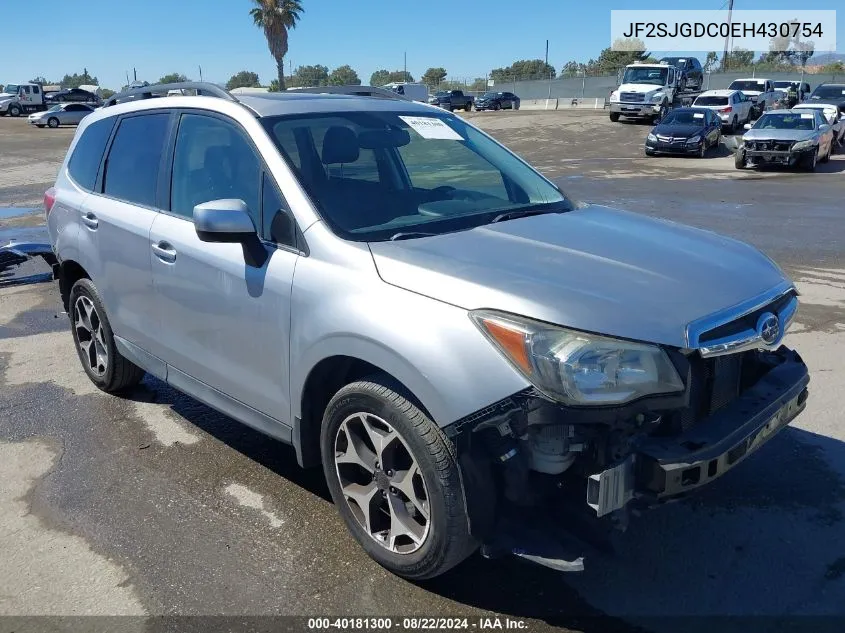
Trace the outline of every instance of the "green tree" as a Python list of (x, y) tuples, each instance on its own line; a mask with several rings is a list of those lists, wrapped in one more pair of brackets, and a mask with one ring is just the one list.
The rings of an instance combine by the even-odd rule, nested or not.
[(259, 87), (260, 83), (258, 75), (252, 71), (243, 70), (232, 76), (228, 81), (226, 85), (226, 90), (231, 90), (242, 87)]
[(288, 51), (288, 31), (295, 28), (304, 10), (299, 0), (251, 0), (255, 5), (250, 12), (256, 26), (262, 29), (265, 35), (270, 52), (276, 62), (278, 76), (277, 79), (280, 90), (285, 90), (284, 58)]
[(723, 60), (723, 70), (734, 69), (744, 69), (749, 67), (752, 65), (754, 58), (754, 52), (743, 48), (736, 48), (726, 54), (728, 55)]
[(703, 68), (706, 72), (711, 71), (715, 68), (717, 63), (719, 59), (718, 55), (716, 51), (711, 51), (707, 53), (705, 62)]
[(487, 78), (475, 78), (469, 87), (470, 91), (478, 92), (482, 92), (487, 90)]
[(388, 81), (384, 83), (400, 82), (413, 83), (414, 79), (411, 73), (407, 71), (400, 71), (396, 70), (389, 73)]
[(651, 56), (646, 52), (643, 42), (636, 38), (621, 38), (614, 41), (611, 47), (603, 49), (600, 53), (598, 59), (589, 61), (586, 69), (587, 73), (593, 75), (614, 74), (621, 68), (636, 62), (643, 62)]
[(421, 79), (422, 83), (430, 87), (436, 87), (446, 78), (447, 74), (446, 68), (438, 67), (433, 67), (426, 70)]
[(308, 65), (297, 67), (294, 72), (291, 78), (291, 85), (299, 87), (309, 87), (324, 86), (328, 85), (329, 75), (329, 71), (327, 67), (322, 65)]
[(103, 100), (107, 100), (115, 94), (115, 91), (105, 88), (101, 90), (101, 97)]
[(49, 85), (49, 82), (42, 76), (38, 76), (33, 79), (29, 80), (29, 83), (45, 85)]
[(833, 61), (821, 67), (821, 72), (833, 74), (834, 73), (841, 73), (845, 72), (845, 63), (842, 61)]
[(532, 60), (520, 60), (515, 62), (508, 67), (504, 68), (498, 68), (491, 71), (491, 77), (496, 81), (511, 81), (523, 79), (546, 79), (556, 77), (556, 71), (553, 66), (549, 65), (539, 58)]
[(356, 71), (348, 65), (343, 65), (333, 70), (329, 76), (328, 81), (328, 85), (361, 85), (361, 81)]
[(94, 76), (91, 76), (85, 67), (82, 74), (75, 73), (72, 75), (67, 74), (62, 78), (61, 83), (62, 88), (66, 89), (71, 88), (77, 88), (81, 85), (99, 85), (98, 79)]
[(562, 68), (561, 72), (561, 76), (565, 76), (569, 77), (578, 75), (586, 70), (586, 64), (572, 60), (566, 63)]
[(272, 79), (269, 85), (269, 91), (272, 92), (280, 92), (280, 89), (278, 79)]
[(163, 76), (159, 79), (159, 84), (181, 83), (191, 81), (186, 75), (179, 73), (171, 73)]
[(370, 85), (376, 87), (382, 86), (390, 82), (390, 72), (384, 69), (381, 69), (374, 72), (371, 76), (370, 81)]

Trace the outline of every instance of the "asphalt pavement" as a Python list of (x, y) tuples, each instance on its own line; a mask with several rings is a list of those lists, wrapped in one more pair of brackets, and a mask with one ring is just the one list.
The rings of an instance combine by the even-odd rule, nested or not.
[[(590, 553), (583, 574), (562, 574), (513, 559), (488, 561), (476, 556), (440, 579), (421, 583), (403, 581), (375, 565), (353, 541), (333, 508), (319, 470), (299, 470), (291, 449), (248, 429), (150, 378), (125, 399), (102, 395), (91, 386), (75, 356), (66, 316), (58, 312), (57, 290), (42, 263), (25, 264), (14, 279), (0, 277), (0, 615), (223, 615), (227, 616), (404, 615), (482, 617), (495, 613), (526, 620), (530, 631), (551, 628), (584, 631), (842, 630), (845, 625), (845, 435), (842, 399), (845, 340), (845, 154), (811, 174), (737, 172), (726, 146), (704, 159), (645, 158), (641, 151), (646, 125), (610, 123), (605, 116), (497, 112), (468, 116), (538, 167), (574, 197), (719, 231), (760, 246), (798, 282), (803, 303), (787, 343), (799, 349), (812, 370), (808, 410), (757, 454), (691, 500), (670, 505), (637, 518), (619, 538), (617, 554)], [(61, 161), (73, 131), (27, 129), (23, 120), (0, 119), (0, 239), (43, 236), (40, 214), (4, 212), (2, 207), (36, 207)], [(134, 618), (120, 620), (154, 630), (164, 622)]]

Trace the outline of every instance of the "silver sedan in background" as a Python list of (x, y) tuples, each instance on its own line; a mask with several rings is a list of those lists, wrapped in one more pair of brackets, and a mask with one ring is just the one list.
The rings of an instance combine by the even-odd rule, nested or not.
[(94, 107), (88, 104), (76, 103), (62, 103), (53, 106), (48, 111), (31, 114), (28, 118), (29, 123), (42, 128), (46, 126), (52, 128), (56, 128), (62, 125), (76, 125), (80, 123), (83, 118), (94, 111)]

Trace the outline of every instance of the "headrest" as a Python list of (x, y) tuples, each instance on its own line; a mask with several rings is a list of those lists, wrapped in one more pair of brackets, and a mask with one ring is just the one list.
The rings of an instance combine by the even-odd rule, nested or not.
[(328, 129), (324, 137), (322, 152), (322, 162), (327, 165), (332, 164), (352, 163), (358, 160), (360, 150), (356, 133), (350, 128), (342, 126), (333, 126)]

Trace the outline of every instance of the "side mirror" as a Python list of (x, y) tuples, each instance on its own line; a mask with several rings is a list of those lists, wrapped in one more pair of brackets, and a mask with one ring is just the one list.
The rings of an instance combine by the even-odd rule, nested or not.
[(831, 126), (828, 124), (822, 124), (818, 127), (821, 132), (825, 132), (831, 129)]
[(256, 229), (250, 216), (248, 207), (245, 202), (239, 199), (220, 199), (199, 204), (194, 207), (193, 219), (196, 231), (200, 241), (214, 243), (237, 243), (241, 244), (245, 261), (248, 265), (259, 268), (263, 266), (269, 256), (257, 233)]
[(249, 213), (246, 203), (238, 199), (220, 199), (199, 204), (194, 207), (193, 218), (196, 232), (200, 240), (205, 242), (228, 243), (242, 243), (252, 236), (256, 236), (256, 230)]
[(746, 130), (750, 130), (752, 128), (752, 124), (751, 123), (747, 123), (742, 127)]

